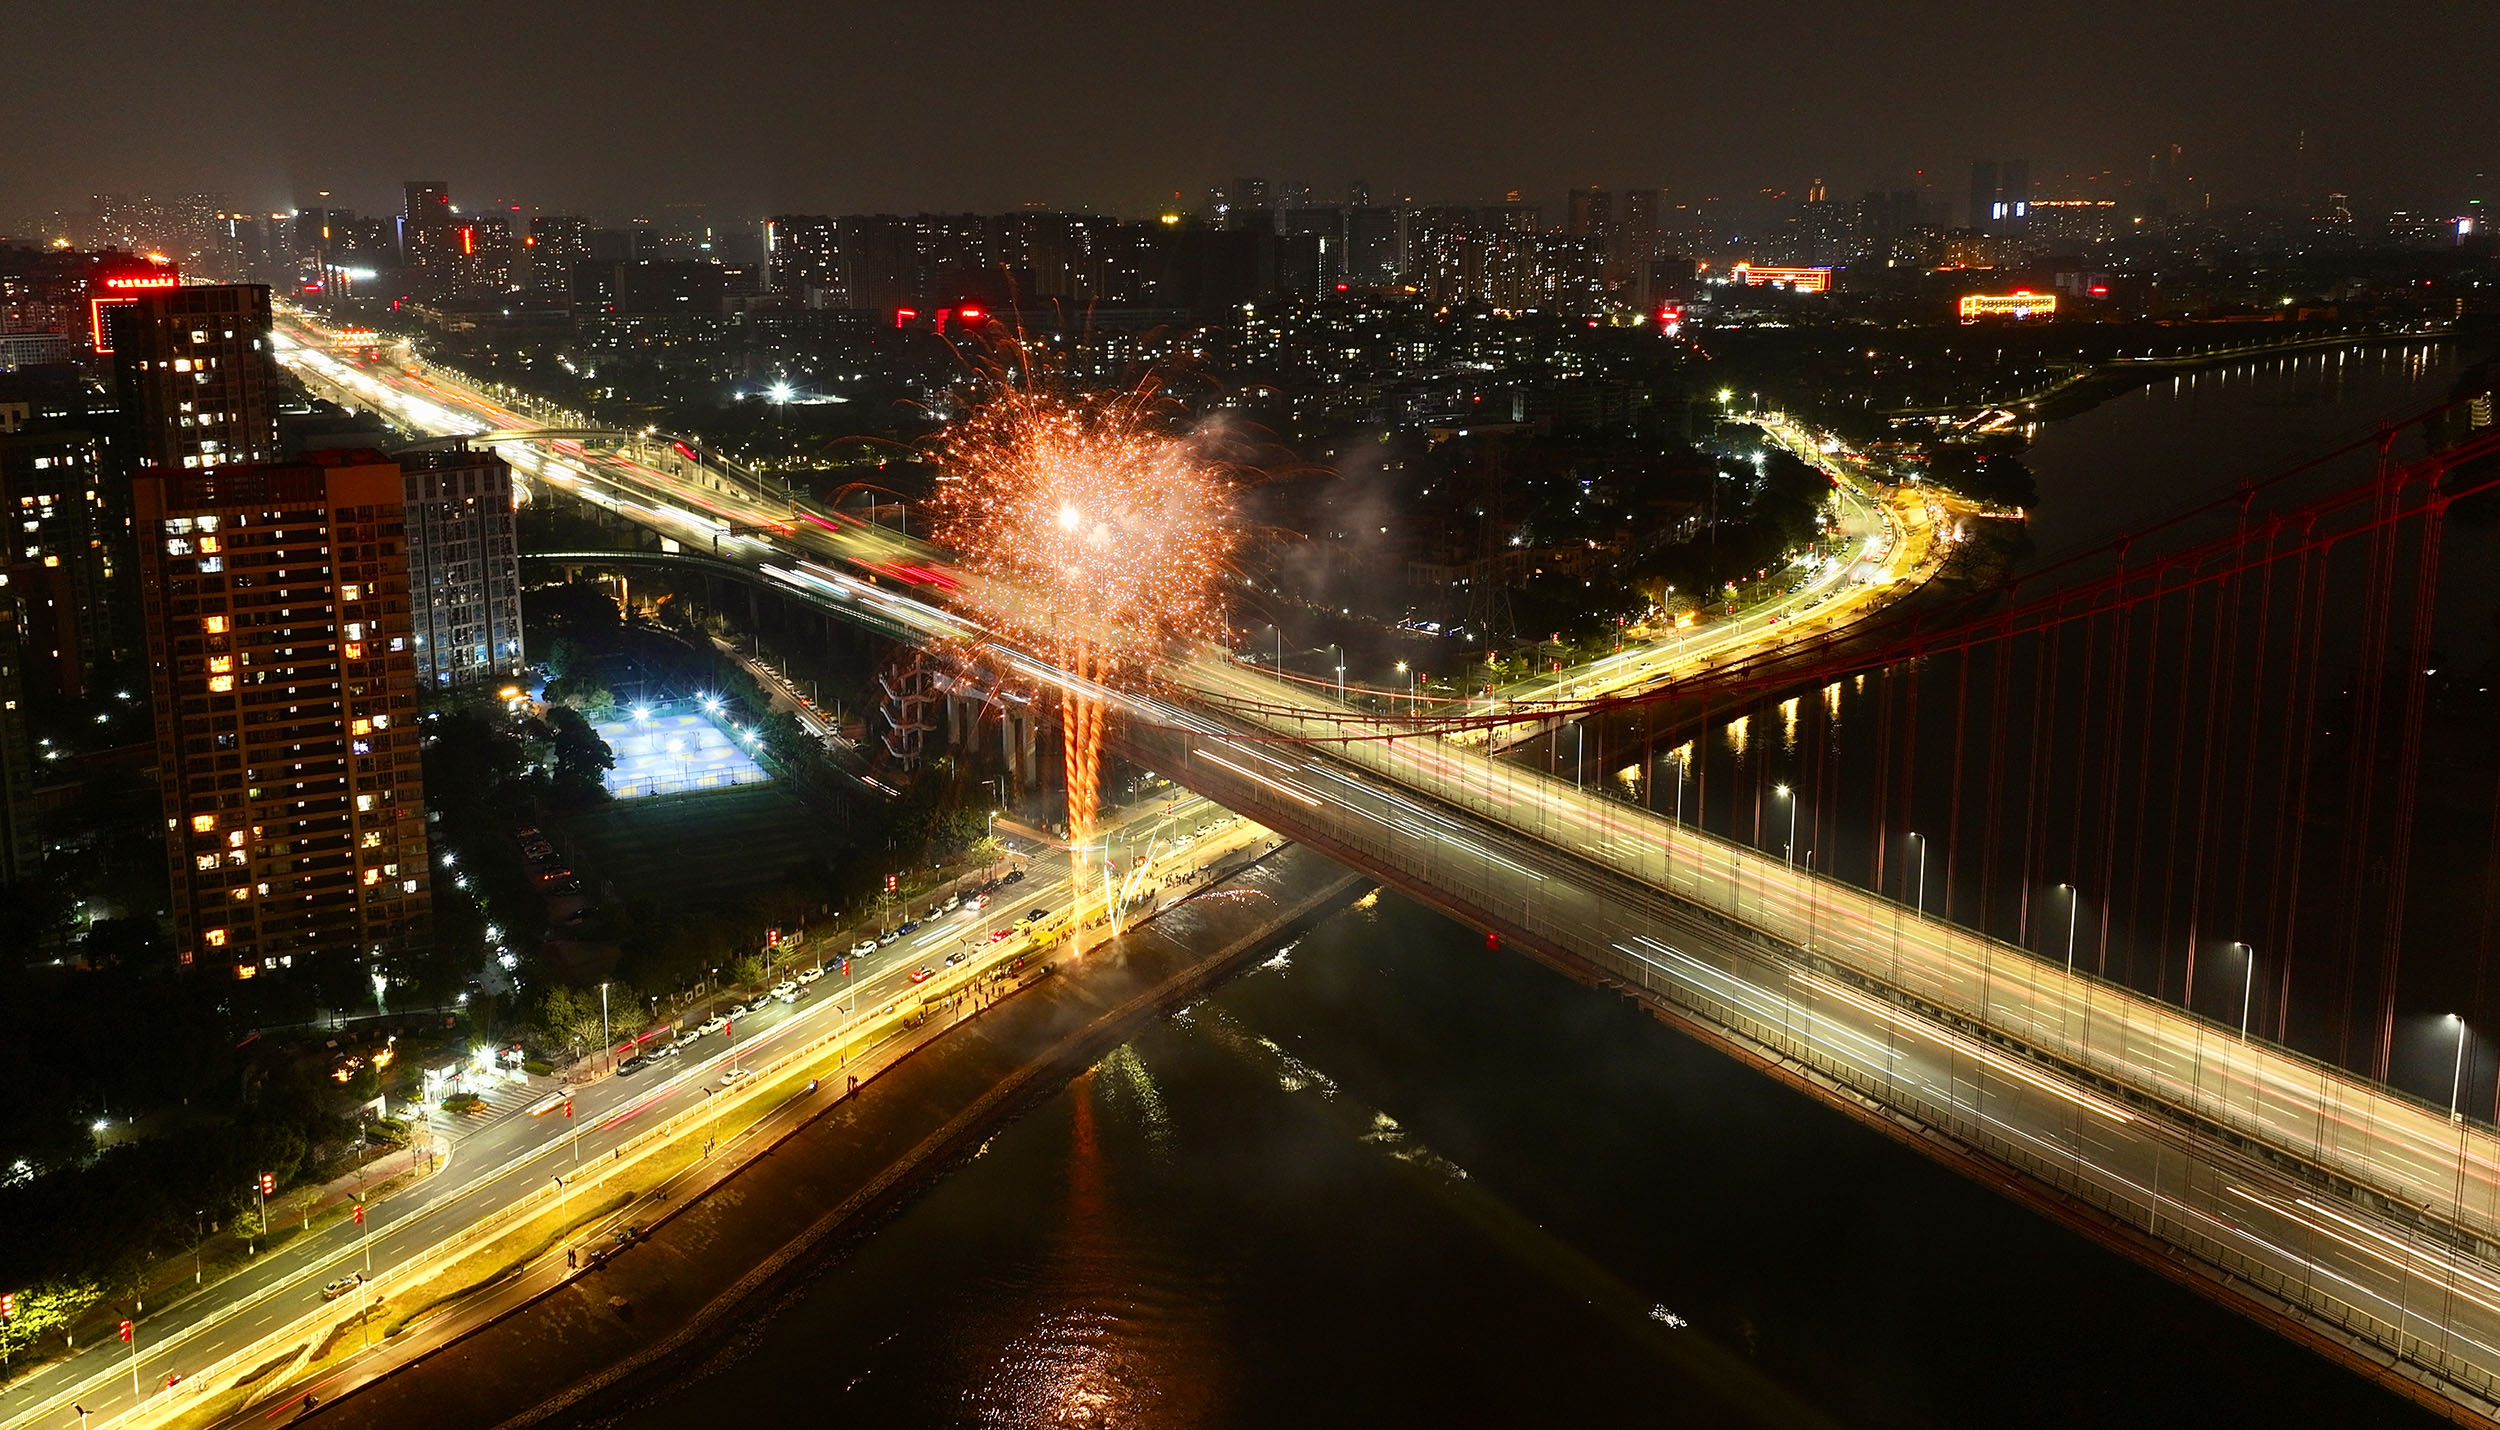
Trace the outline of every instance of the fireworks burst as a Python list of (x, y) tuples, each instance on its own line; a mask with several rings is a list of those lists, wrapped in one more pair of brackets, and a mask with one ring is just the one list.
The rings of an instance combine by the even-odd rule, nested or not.
[(1062, 691), (1069, 818), (1073, 840), (1081, 850), (1097, 820), (1104, 710), (1083, 686), (1143, 683), (1175, 640), (1223, 641), (1227, 633), (1221, 582), (1235, 550), (1230, 471), (1169, 429), (1173, 406), (1151, 384), (1108, 394), (1075, 394), (1034, 373), (1029, 354), (1013, 353), (1024, 382), (996, 374), (975, 410), (940, 438), (935, 537), (973, 578), (963, 595), (1011, 639), (1079, 679)]

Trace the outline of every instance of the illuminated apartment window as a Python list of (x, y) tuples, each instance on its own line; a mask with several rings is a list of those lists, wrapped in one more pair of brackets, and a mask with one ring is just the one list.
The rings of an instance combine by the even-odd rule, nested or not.
[(224, 673), (232, 670), (232, 656), (219, 655), (210, 657), (208, 663), (208, 669), (213, 673)]
[(233, 687), (233, 678), (229, 675), (220, 675), (209, 678), (208, 687), (211, 693), (226, 693), (231, 691)]
[(222, 616), (210, 616), (203, 619), (203, 630), (208, 634), (224, 634), (227, 629), (227, 618)]
[(206, 931), (203, 936), (205, 942), (209, 947), (216, 948), (224, 947), (226, 940), (226, 931), (222, 929), (211, 929)]
[(193, 816), (192, 823), (193, 831), (205, 833), (213, 831), (216, 824), (216, 818), (212, 813)]

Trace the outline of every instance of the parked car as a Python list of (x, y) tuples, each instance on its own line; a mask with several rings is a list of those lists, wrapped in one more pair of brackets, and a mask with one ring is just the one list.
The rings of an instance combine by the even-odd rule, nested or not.
[(878, 946), (890, 945), (902, 936), (904, 930), (899, 928), (884, 931), (878, 935), (875, 941)]
[(723, 1031), (728, 1025), (729, 1020), (726, 1014), (716, 1013), (699, 1026), (699, 1034), (711, 1034)]
[(703, 1030), (690, 1030), (673, 1040), (669, 1045), (674, 1049), (681, 1051), (690, 1047), (697, 1043), (703, 1035)]
[(640, 1054), (626, 1059), (618, 1065), (616, 1071), (618, 1076), (629, 1076), (642, 1070), (648, 1064), (648, 1059)]
[(849, 956), (854, 958), (863, 957), (874, 953), (879, 945), (876, 939), (865, 939), (854, 944), (849, 950)]
[(821, 964), (807, 968), (798, 973), (796, 981), (802, 985), (811, 984), (824, 976), (826, 970)]
[(1009, 872), (1002, 877), (1001, 883), (1009, 885), (1021, 882), (1025, 876), (1025, 871), (1018, 869)]
[(953, 912), (961, 906), (962, 900), (960, 895), (951, 895), (936, 905), (932, 912), (932, 917), (944, 916)]
[(907, 919), (895, 931), (896, 936), (907, 935), (916, 931), (921, 927), (920, 921)]
[(761, 1012), (770, 1007), (774, 1001), (774, 995), (768, 992), (754, 998), (742, 1011), (750, 1015)]
[(790, 979), (785, 979), (771, 990), (776, 997), (784, 997), (794, 994), (797, 990), (797, 981)]

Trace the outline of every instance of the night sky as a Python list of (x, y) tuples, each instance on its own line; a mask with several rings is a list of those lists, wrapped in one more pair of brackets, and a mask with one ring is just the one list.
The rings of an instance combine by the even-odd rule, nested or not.
[(2296, 134), (2308, 130), (2307, 193), (2339, 189), (2374, 207), (2495, 197), (2478, 174), (2500, 174), (2500, 10), (2489, 3), (2131, 0), (2085, 5), (1886, 4), (1865, 0), (1697, 6), (1572, 0), (1231, 0), (1210, 4), (856, 4), (830, 0), (612, 0), (576, 4), (459, 0), (10, 0), (0, 21), (0, 219), (82, 207), (91, 192), (217, 193), (246, 208), (284, 208), (328, 187), (348, 206), (395, 211), (400, 179), (443, 178), (462, 202), (622, 215), (691, 200), (723, 219), (766, 212), (1089, 206), (1139, 214), (1242, 174), (1310, 184), (1324, 202), (1367, 180), (1374, 195), (1480, 201), (1514, 187), (1550, 204), (1570, 184), (1667, 187), (1672, 202), (1828, 181), (1836, 197), (1927, 182), (1958, 198), (1974, 156), (2026, 156), (2047, 197), (2093, 174), (2142, 175), (2147, 155), (2177, 143), (2216, 203), (2262, 202), (2292, 189)]

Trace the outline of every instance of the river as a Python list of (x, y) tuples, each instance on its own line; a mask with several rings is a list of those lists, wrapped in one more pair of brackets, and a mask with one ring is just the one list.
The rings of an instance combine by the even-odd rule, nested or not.
[[(1214, 994), (1127, 1044), (982, 1148), (693, 1373), (622, 1420), (639, 1428), (700, 1422), (1003, 1426), (1826, 1424), (1873, 1426), (2427, 1425), (2439, 1422), (2347, 1372), (1676, 1033), (1617, 996), (1583, 989), (1401, 898), (1382, 895), (1323, 921)], [(2033, 448), (2043, 494), (2039, 548), (2087, 543), (2209, 484), (2269, 469), (2445, 386), (2444, 360), (2301, 361), (2144, 390), (2053, 428)]]

